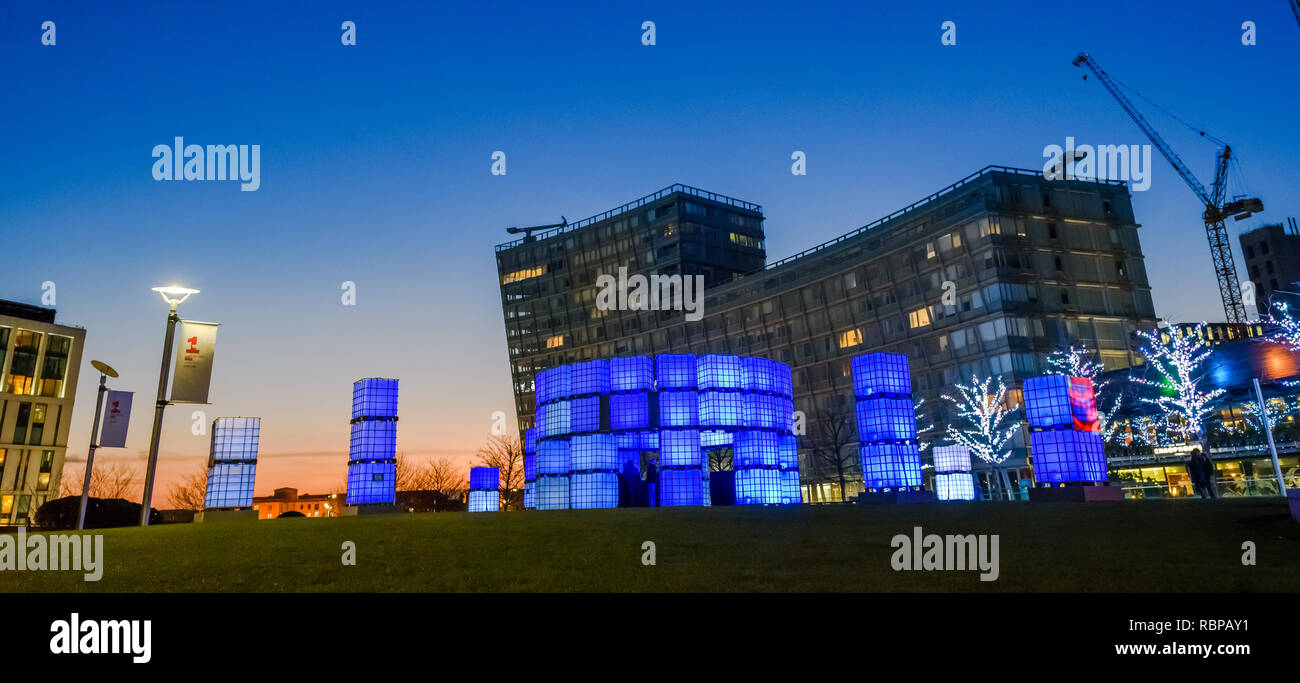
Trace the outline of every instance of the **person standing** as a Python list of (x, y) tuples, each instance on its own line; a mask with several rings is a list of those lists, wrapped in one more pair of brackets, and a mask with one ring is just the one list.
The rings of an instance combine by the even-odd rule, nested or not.
[(648, 505), (651, 507), (659, 507), (658, 477), (659, 473), (656, 459), (651, 459), (648, 464), (646, 470), (646, 482), (648, 497)]
[(1192, 454), (1186, 465), (1189, 477), (1192, 481), (1195, 491), (1200, 498), (1214, 498), (1215, 494), (1213, 486), (1213, 464), (1204, 454), (1200, 448), (1193, 450)]

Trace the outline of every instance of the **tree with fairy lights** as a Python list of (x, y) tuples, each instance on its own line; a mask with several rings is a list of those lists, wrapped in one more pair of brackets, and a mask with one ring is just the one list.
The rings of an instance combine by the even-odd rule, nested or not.
[(1107, 382), (1098, 379), (1104, 368), (1102, 363), (1092, 359), (1098, 354), (1084, 346), (1077, 347), (1070, 345), (1067, 350), (1057, 349), (1046, 357), (1047, 365), (1059, 374), (1074, 377), (1086, 378), (1094, 382), (1094, 392), (1099, 393), (1101, 389)]
[(1143, 397), (1141, 401), (1157, 406), (1168, 419), (1168, 429), (1190, 441), (1199, 441), (1203, 432), (1203, 422), (1211, 412), (1210, 405), (1225, 392), (1221, 389), (1206, 390), (1202, 388), (1205, 372), (1202, 366), (1212, 351), (1203, 340), (1206, 323), (1202, 322), (1189, 331), (1170, 326), (1166, 331), (1167, 340), (1162, 337), (1160, 329), (1153, 332), (1140, 331), (1136, 333), (1147, 343), (1139, 350), (1159, 376), (1156, 380), (1136, 376), (1133, 381), (1156, 388), (1160, 395), (1156, 397)]
[(1251, 428), (1263, 436), (1266, 432), (1264, 426), (1266, 419), (1268, 431), (1273, 431), (1276, 427), (1289, 412), (1284, 403), (1280, 405), (1271, 401), (1265, 401), (1266, 414), (1261, 417), (1259, 405), (1255, 401), (1251, 401), (1242, 406), (1242, 415)]
[(991, 464), (1001, 463), (1011, 454), (1007, 445), (1019, 428), (1019, 422), (1014, 422), (1009, 426), (1002, 426), (1007, 416), (1018, 408), (1018, 403), (1008, 408), (1005, 404), (1006, 387), (1001, 377), (997, 377), (998, 386), (996, 392), (989, 391), (994, 377), (987, 377), (981, 380), (972, 375), (970, 385), (954, 384), (961, 396), (957, 398), (944, 394), (943, 398), (953, 403), (957, 407), (959, 417), (967, 423), (960, 429), (948, 424), (947, 433), (950, 438), (967, 447), (970, 453)]
[(1286, 303), (1279, 301), (1272, 304), (1276, 314), (1271, 313), (1265, 318), (1265, 322), (1270, 323), (1274, 326), (1270, 334), (1269, 338), (1288, 347), (1291, 351), (1300, 351), (1300, 320), (1288, 312), (1288, 307)]
[[(922, 409), (925, 399), (920, 398), (914, 401), (914, 407), (917, 424), (917, 431), (918, 435), (928, 432), (934, 429), (934, 425), (925, 414)], [(927, 441), (918, 439), (918, 447), (920, 451), (925, 451), (931, 444)]]

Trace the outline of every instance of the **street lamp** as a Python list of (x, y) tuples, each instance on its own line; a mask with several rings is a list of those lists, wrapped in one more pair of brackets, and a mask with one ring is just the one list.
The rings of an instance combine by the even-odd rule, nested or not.
[(174, 344), (175, 326), (180, 319), (177, 313), (177, 306), (200, 290), (182, 287), (152, 287), (152, 291), (158, 292), (169, 305), (155, 412), (146, 471), (140, 522), (140, 526), (148, 526), (149, 517), (164, 409), (167, 404), (166, 400), (168, 376)]
[(103, 398), (106, 391), (106, 381), (109, 377), (118, 378), (118, 373), (111, 367), (99, 360), (92, 360), (91, 364), (101, 375), (97, 396), (96, 406), (84, 475), (83, 488), (80, 501), (77, 526), (78, 530), (84, 530), (84, 520), (87, 507), (89, 489), (91, 484), (93, 463), (95, 451), (98, 446), (99, 428)]

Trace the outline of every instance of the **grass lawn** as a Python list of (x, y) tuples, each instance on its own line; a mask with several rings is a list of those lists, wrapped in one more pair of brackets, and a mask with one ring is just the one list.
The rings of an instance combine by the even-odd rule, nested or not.
[[(190, 524), (104, 530), (105, 566), (101, 582), (83, 582), (81, 572), (17, 571), (0, 573), (0, 592), (94, 592), (491, 591), (916, 591), (1215, 592), (1300, 590), (1300, 528), (1279, 498), (1095, 503), (1013, 503), (631, 509), (480, 514), (452, 513)], [(893, 571), (891, 538), (918, 525), (928, 534), (999, 534), (1000, 578), (982, 583), (975, 571)], [(657, 543), (657, 565), (643, 567), (641, 546), (646, 539)], [(1257, 566), (1242, 566), (1242, 543), (1256, 543)], [(357, 566), (343, 566), (341, 544), (355, 542)]]

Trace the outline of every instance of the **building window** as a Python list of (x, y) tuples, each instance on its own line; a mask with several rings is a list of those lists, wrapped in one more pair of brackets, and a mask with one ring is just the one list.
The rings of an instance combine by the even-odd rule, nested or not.
[(502, 278), (502, 284), (508, 284), (540, 276), (546, 273), (546, 266), (535, 266), (518, 270), (505, 274)]
[(32, 405), (29, 434), (29, 445), (41, 445), (48, 407), (47, 404), (40, 403)]
[(19, 403), (13, 435), (11, 442), (15, 444), (27, 444), (27, 429), (31, 415), (32, 404), (28, 402)]
[(557, 335), (546, 338), (546, 349), (562, 347), (564, 344), (564, 339), (563, 335)]
[(853, 329), (841, 333), (839, 337), (839, 348), (843, 349), (857, 346), (861, 344), (863, 340), (863, 336), (860, 329)]
[(42, 454), (37, 482), (36, 490), (41, 491), (47, 491), (49, 488), (54, 457), (54, 451), (50, 450), (45, 450)]
[(26, 395), (32, 393), (39, 349), (42, 333), (19, 329), (15, 335), (13, 356), (6, 390), (10, 393), (21, 395)]
[(931, 321), (930, 313), (928, 308), (920, 308), (909, 313), (909, 327), (913, 329), (930, 325)]
[(54, 397), (62, 397), (72, 339), (68, 337), (50, 335), (46, 348), (43, 361), (38, 395)]
[(11, 329), (6, 327), (0, 327), (0, 372), (3, 372), (5, 361), (5, 356), (7, 352)]

